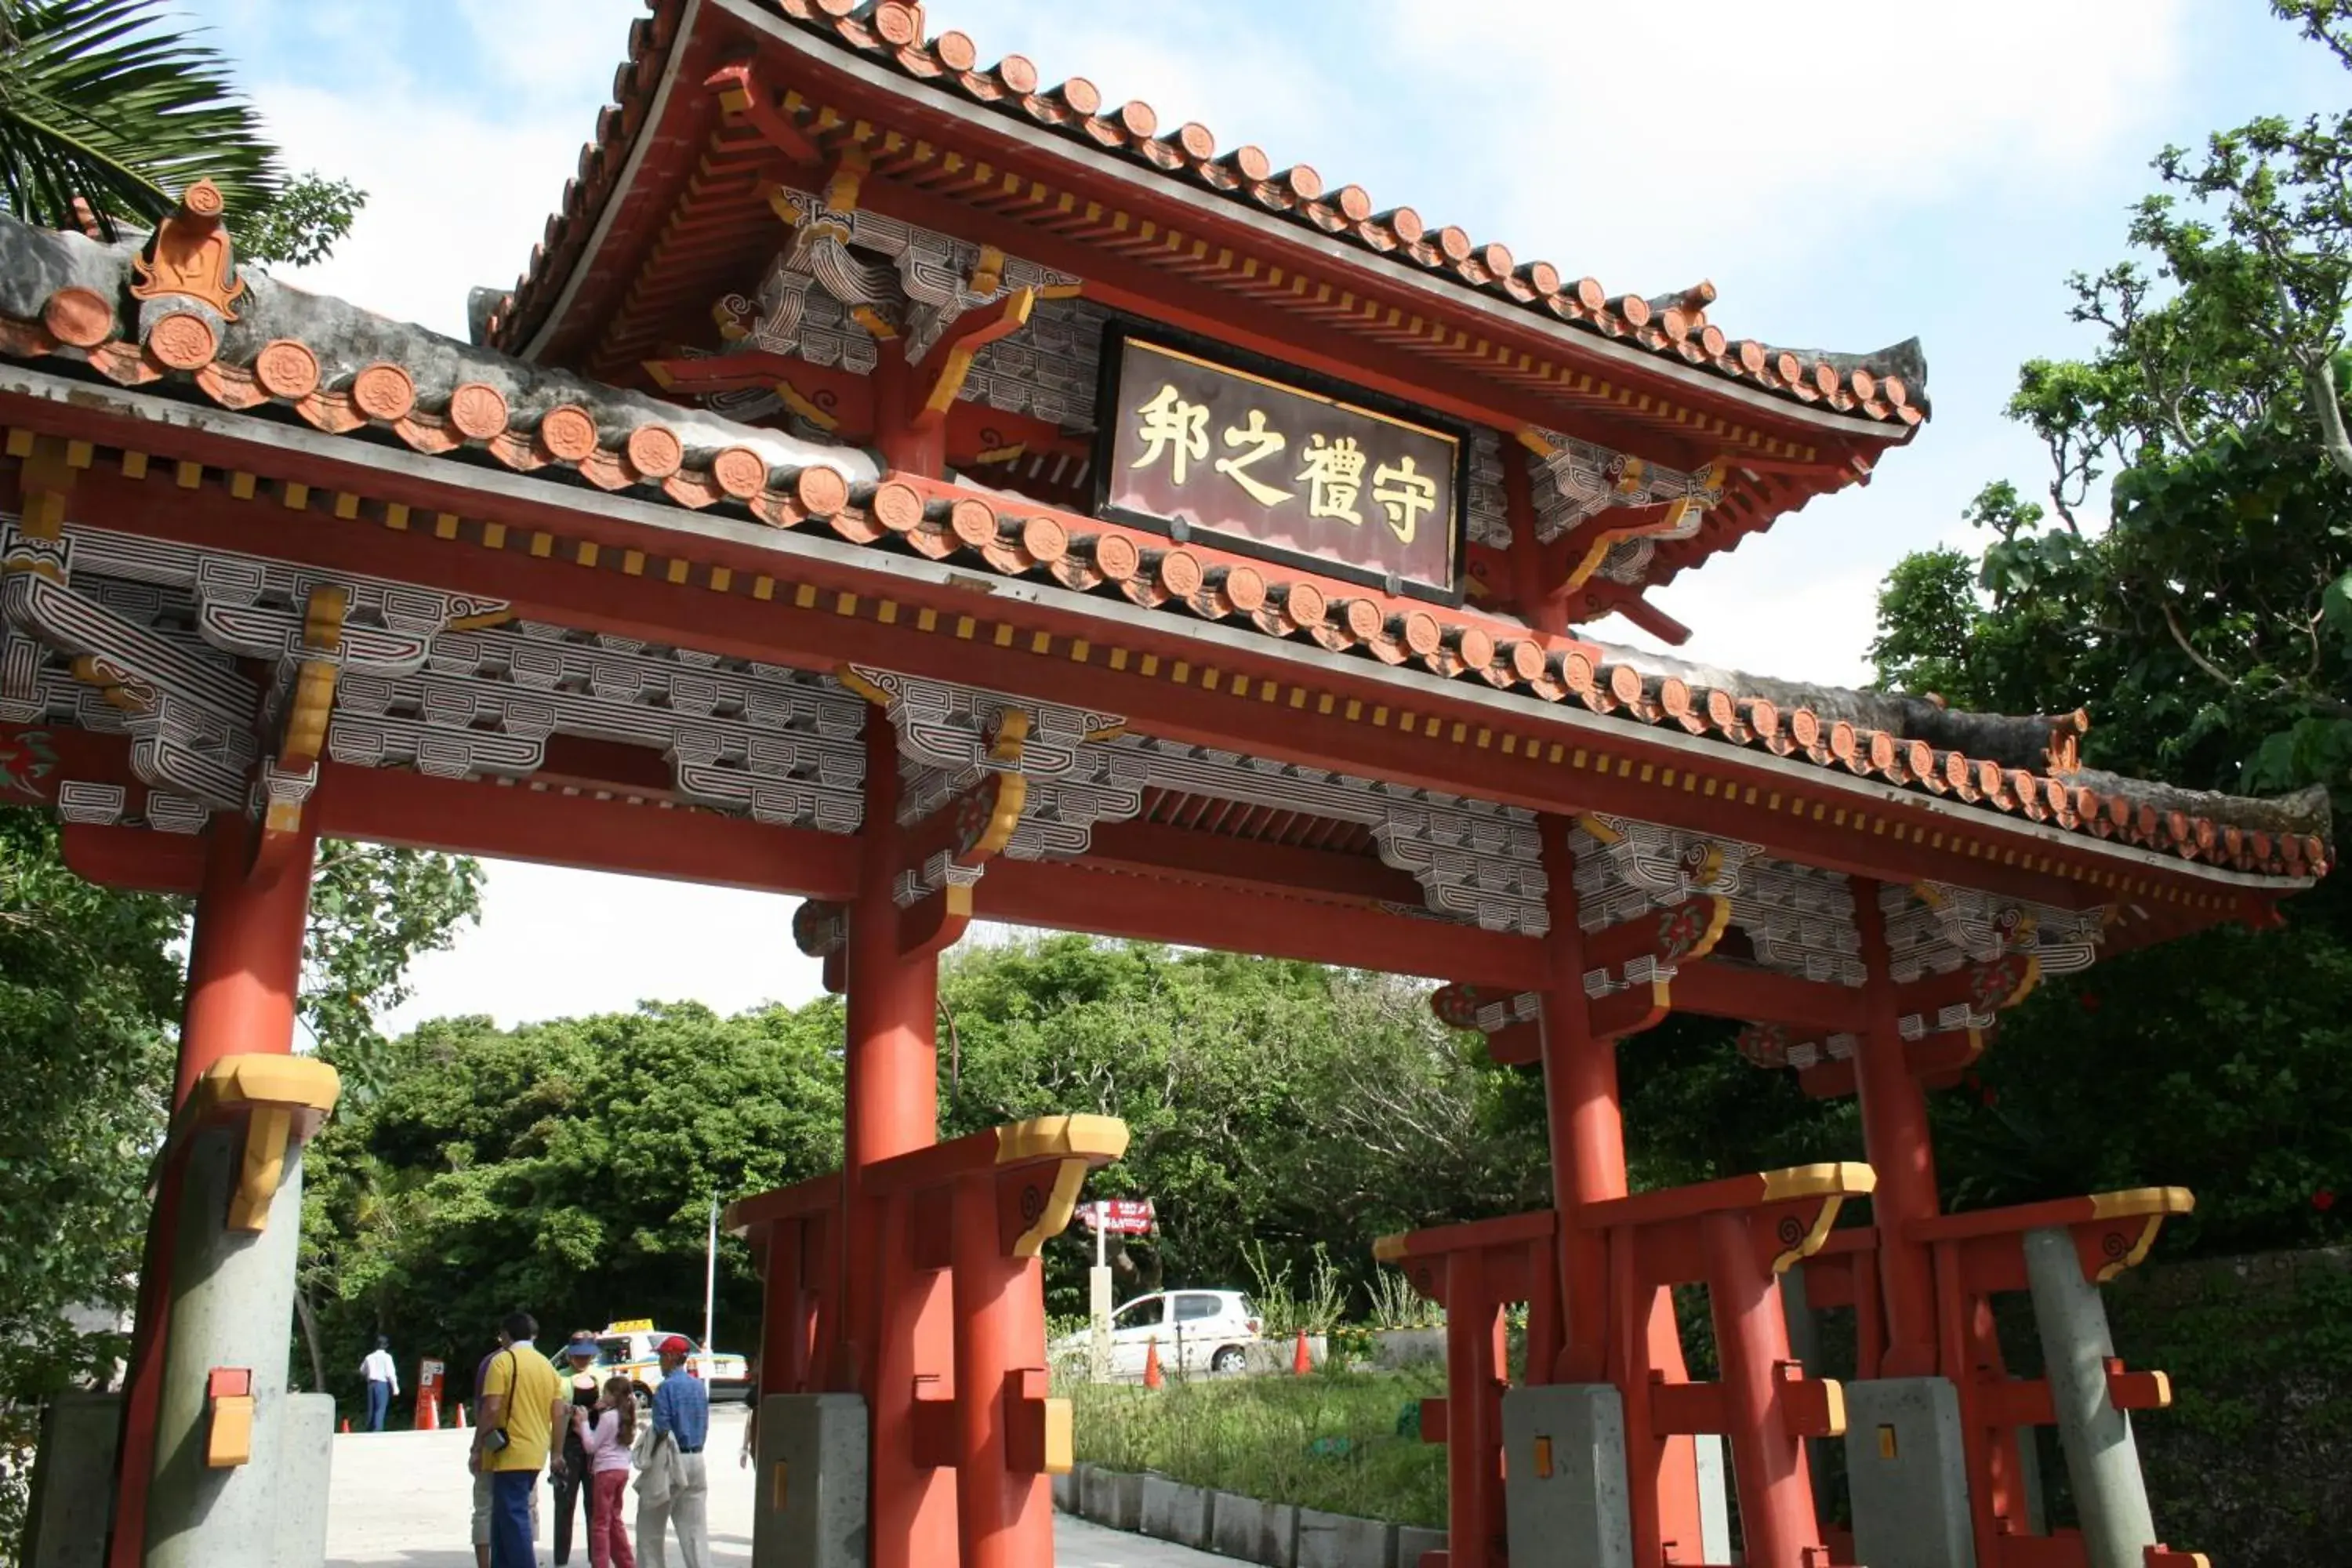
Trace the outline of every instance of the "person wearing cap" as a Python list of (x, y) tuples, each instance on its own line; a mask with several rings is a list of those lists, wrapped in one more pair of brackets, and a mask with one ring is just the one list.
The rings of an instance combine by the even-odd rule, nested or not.
[(584, 1444), (571, 1414), (572, 1409), (594, 1410), (601, 1388), (593, 1368), (602, 1351), (595, 1333), (585, 1330), (575, 1332), (563, 1346), (562, 1373), (567, 1396), (558, 1426), (563, 1437), (551, 1465), (554, 1499), (553, 1562), (557, 1568), (569, 1564), (575, 1497), (583, 1521), (585, 1536), (593, 1539), (595, 1504)]
[(362, 1360), (361, 1369), (366, 1386), (368, 1431), (375, 1433), (383, 1432), (391, 1404), (399, 1392), (396, 1366), (388, 1351), (389, 1336), (379, 1334), (375, 1339), (373, 1350)]
[(642, 1568), (667, 1568), (667, 1533), (674, 1521), (685, 1568), (708, 1568), (709, 1546), (707, 1513), (708, 1480), (703, 1451), (709, 1426), (709, 1388), (686, 1367), (691, 1346), (683, 1336), (669, 1335), (655, 1346), (663, 1375), (652, 1396), (651, 1426), (657, 1461), (661, 1446), (669, 1445), (677, 1456), (677, 1487), (658, 1496), (641, 1491), (636, 1525), (636, 1551)]

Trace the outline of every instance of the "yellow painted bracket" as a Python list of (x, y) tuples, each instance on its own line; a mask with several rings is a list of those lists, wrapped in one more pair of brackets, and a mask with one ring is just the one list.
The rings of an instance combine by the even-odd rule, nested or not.
[(1000, 1172), (1000, 1225), (1010, 1257), (1036, 1257), (1046, 1241), (1067, 1227), (1087, 1173), (1124, 1155), (1130, 1133), (1123, 1120), (1097, 1115), (1075, 1114), (1034, 1119), (997, 1128), (996, 1163)]
[(213, 1368), (207, 1377), (205, 1463), (209, 1468), (229, 1468), (250, 1462), (254, 1408), (249, 1368)]
[(199, 1079), (175, 1119), (164, 1158), (201, 1129), (224, 1123), (243, 1123), (237, 1175), (226, 1222), (230, 1229), (257, 1234), (267, 1227), (268, 1210), (282, 1183), (287, 1156), (312, 1136), (340, 1096), (340, 1078), (331, 1066), (315, 1059), (273, 1052), (222, 1058)]

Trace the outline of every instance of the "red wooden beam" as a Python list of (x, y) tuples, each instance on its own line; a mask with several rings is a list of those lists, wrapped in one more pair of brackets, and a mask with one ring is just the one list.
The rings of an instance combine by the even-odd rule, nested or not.
[(997, 859), (974, 889), (977, 918), (1114, 937), (1187, 945), (1523, 990), (1540, 987), (1547, 973), (1543, 951), (1534, 939), (1288, 897), (1208, 888), (1150, 875), (1113, 872), (1077, 865)]
[(1156, 823), (1127, 822), (1098, 825), (1092, 832), (1090, 850), (1078, 863), (1108, 870), (1141, 871), (1247, 891), (1309, 894), (1361, 903), (1386, 901), (1419, 905), (1423, 896), (1420, 885), (1409, 873), (1388, 867), (1373, 857), (1249, 840)]
[(1639, 595), (1633, 595), (1609, 606), (1630, 624), (1671, 646), (1678, 647), (1687, 642), (1692, 634), (1690, 629)]
[(1672, 984), (1673, 1005), (1677, 1010), (1709, 1016), (1775, 1023), (1822, 1033), (1861, 1033), (1867, 1026), (1862, 990), (1801, 979), (1769, 971), (1708, 962), (1682, 966)]
[(315, 799), (318, 827), (326, 836), (805, 897), (846, 900), (856, 891), (856, 839), (810, 829), (772, 826), (705, 812), (483, 783), (445, 780), (391, 769), (359, 768), (326, 762)]
[(60, 838), (64, 861), (79, 877), (96, 885), (142, 892), (194, 897), (201, 889), (205, 855), (205, 839), (201, 835), (170, 833), (146, 828), (68, 822), (61, 825)]

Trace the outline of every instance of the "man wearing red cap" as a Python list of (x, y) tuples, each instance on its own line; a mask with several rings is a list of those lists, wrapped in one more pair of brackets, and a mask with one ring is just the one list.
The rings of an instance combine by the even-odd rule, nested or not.
[(667, 1568), (667, 1533), (674, 1521), (685, 1568), (706, 1568), (710, 1557), (707, 1515), (708, 1481), (703, 1451), (709, 1424), (709, 1388), (686, 1367), (691, 1346), (684, 1337), (671, 1334), (656, 1346), (663, 1376), (652, 1397), (653, 1452), (647, 1467), (664, 1462), (663, 1447), (672, 1447), (677, 1457), (675, 1488), (657, 1494), (653, 1489), (641, 1489), (637, 1521), (637, 1553), (642, 1568)]

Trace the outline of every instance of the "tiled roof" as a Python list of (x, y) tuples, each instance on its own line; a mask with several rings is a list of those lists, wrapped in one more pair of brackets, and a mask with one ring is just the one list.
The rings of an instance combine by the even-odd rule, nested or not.
[[(1832, 353), (1728, 337), (1708, 314), (1717, 291), (1707, 283), (1657, 296), (1618, 291), (1539, 259), (1521, 260), (1504, 244), (1475, 241), (1464, 227), (1428, 222), (1412, 206), (1381, 207), (1360, 185), (1333, 184), (1307, 164), (1281, 167), (1255, 145), (1222, 149), (1209, 128), (1189, 121), (1163, 131), (1160, 113), (1139, 100), (1112, 108), (1083, 77), (1045, 87), (1032, 62), (1015, 54), (982, 68), (977, 45), (959, 31), (924, 37), (925, 7), (898, 0), (755, 0), (828, 43), (924, 84), (1194, 188), (1414, 268), (1476, 293), (1507, 300), (1543, 321), (1632, 345), (1780, 398), (1902, 430), (1927, 417), (1926, 362), (1916, 339), (1869, 354)], [(527, 269), (507, 300), (486, 303), (501, 346), (517, 349), (555, 307), (572, 268), (582, 264), (592, 235), (651, 110), (684, 11), (684, 0), (648, 0), (652, 14), (635, 22), (613, 95)]]
[[(415, 450), (662, 499), (683, 509), (734, 508), (772, 527), (816, 529), (846, 542), (1123, 598), (1170, 615), (1247, 625), (1273, 639), (1298, 639), (1445, 680), (1473, 680), (1544, 704), (1572, 702), (1630, 726), (1655, 726), (1825, 767), (2012, 816), (2241, 871), (2298, 879), (2322, 874), (2331, 858), (2325, 808), (2193, 795), (2061, 767), (2012, 743), (2002, 757), (1970, 755), (1938, 742), (1966, 730), (1928, 704), (1836, 690), (1786, 709), (1758, 682), (1712, 684), (1692, 666), (1677, 673), (1634, 651), (1537, 635), (1511, 623), (1388, 597), (1294, 569), (1259, 565), (997, 493), (877, 472), (864, 454), (798, 440), (512, 360), (247, 274), (233, 321), (207, 320), (197, 300), (129, 298), (133, 251), (0, 219), (0, 357), (72, 361), (119, 384), (194, 392), (227, 409), (291, 416), (328, 433), (395, 439)], [(2075, 720), (2053, 721), (2032, 743), (2069, 752)], [(1893, 716), (1888, 729), (1834, 716), (1837, 710)]]

